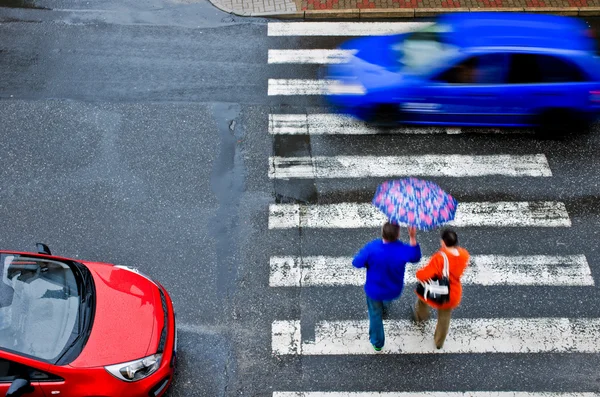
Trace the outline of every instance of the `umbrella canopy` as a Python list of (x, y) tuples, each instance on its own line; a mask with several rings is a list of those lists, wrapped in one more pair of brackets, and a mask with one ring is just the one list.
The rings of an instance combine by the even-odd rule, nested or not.
[(458, 204), (457, 200), (443, 190), (435, 183), (415, 178), (408, 178), (400, 180), (386, 181), (377, 188), (372, 204), (384, 213), (391, 223), (413, 226), (420, 230), (431, 230), (442, 224), (453, 221)]

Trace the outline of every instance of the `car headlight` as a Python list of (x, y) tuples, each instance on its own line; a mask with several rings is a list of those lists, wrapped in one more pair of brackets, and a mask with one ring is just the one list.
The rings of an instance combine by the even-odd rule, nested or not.
[(137, 274), (145, 278), (149, 281), (156, 285), (156, 283), (152, 278), (140, 271), (136, 268), (130, 266), (122, 265), (114, 265), (115, 268), (119, 268), (120, 269), (129, 271)]
[(159, 368), (163, 354), (155, 354), (150, 356), (140, 359), (124, 363), (107, 366), (104, 368), (112, 375), (121, 380), (128, 382), (134, 382), (145, 378), (152, 374)]
[(366, 90), (364, 86), (360, 83), (341, 80), (333, 80), (327, 87), (327, 93), (330, 95), (362, 95), (366, 94)]

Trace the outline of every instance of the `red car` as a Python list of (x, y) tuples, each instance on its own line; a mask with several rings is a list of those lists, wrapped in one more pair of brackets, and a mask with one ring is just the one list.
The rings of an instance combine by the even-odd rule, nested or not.
[(53, 256), (46, 245), (38, 243), (38, 254), (0, 251), (0, 397), (8, 396), (47, 397), (111, 397), (164, 396), (174, 376), (177, 344), (175, 316), (171, 299), (163, 286), (132, 268), (103, 263), (79, 261)]

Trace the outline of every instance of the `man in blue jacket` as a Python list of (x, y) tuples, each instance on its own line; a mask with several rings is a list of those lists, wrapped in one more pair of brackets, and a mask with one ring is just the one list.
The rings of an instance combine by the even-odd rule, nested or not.
[(367, 269), (365, 288), (370, 324), (369, 329), (370, 341), (375, 351), (381, 351), (385, 342), (383, 322), (383, 314), (390, 302), (400, 297), (404, 286), (405, 267), (407, 262), (416, 263), (421, 260), (421, 251), (416, 239), (416, 229), (412, 227), (407, 228), (410, 240), (409, 245), (399, 240), (400, 228), (396, 225), (386, 222), (382, 228), (382, 239), (377, 239), (370, 242), (363, 247), (354, 258), (352, 263), (354, 267)]

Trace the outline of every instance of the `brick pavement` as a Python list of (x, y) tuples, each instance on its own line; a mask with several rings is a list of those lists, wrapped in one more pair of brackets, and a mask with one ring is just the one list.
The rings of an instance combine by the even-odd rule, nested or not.
[(530, 7), (600, 7), (600, 0), (300, 0), (298, 5), (300, 10), (336, 9), (393, 8), (456, 8), (460, 7), (475, 8), (512, 8), (517, 7), (521, 8)]
[(226, 12), (244, 16), (267, 16), (304, 19), (315, 18), (359, 18), (409, 17), (432, 16), (442, 12), (461, 11), (494, 10), (540, 12), (576, 16), (600, 16), (600, 0), (209, 0), (213, 5)]

